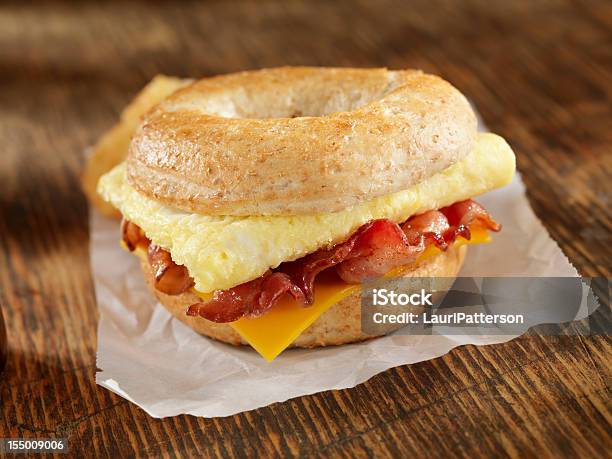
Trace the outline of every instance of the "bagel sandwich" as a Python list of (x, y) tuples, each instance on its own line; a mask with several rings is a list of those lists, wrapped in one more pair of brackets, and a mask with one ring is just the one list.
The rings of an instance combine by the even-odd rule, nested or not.
[(509, 145), (496, 134), (476, 132), (476, 116), (464, 96), (444, 79), (413, 70), (287, 67), (237, 73), (203, 79), (180, 87), (146, 113), (131, 138), (127, 159), (99, 179), (97, 193), (123, 215), (121, 244), (138, 257), (146, 282), (155, 296), (175, 316), (202, 335), (235, 345), (248, 344), (270, 361), (288, 347), (312, 347), (344, 344), (373, 338), (361, 330), (361, 284), (366, 280), (391, 276), (455, 278), (461, 267), (469, 244), (489, 242), (500, 226), (472, 197), (508, 185), (515, 171), (515, 157)]

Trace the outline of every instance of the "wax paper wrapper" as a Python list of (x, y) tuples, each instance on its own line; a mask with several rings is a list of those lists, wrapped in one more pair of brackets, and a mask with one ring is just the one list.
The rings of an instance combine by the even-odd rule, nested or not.
[[(248, 347), (235, 347), (204, 338), (171, 316), (152, 296), (146, 288), (137, 258), (119, 248), (119, 222), (103, 218), (94, 211), (90, 219), (92, 268), (99, 313), (97, 364), (96, 382), (136, 404), (154, 417), (166, 417), (185, 413), (205, 417), (227, 416), (304, 395), (328, 390), (350, 388), (392, 367), (423, 361), (441, 356), (458, 346), (467, 344), (484, 345), (507, 341), (519, 335), (490, 336), (481, 334), (414, 336), (399, 333), (357, 344), (308, 350), (287, 350), (270, 364)], [(517, 173), (511, 185), (476, 198), (504, 228), (489, 245), (471, 246), (460, 276), (574, 277), (578, 274), (534, 214), (525, 196), (523, 183)], [(582, 311), (579, 319), (589, 313)]]

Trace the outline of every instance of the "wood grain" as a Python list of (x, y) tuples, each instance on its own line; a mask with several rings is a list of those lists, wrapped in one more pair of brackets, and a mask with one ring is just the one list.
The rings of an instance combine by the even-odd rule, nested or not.
[(128, 99), (156, 73), (198, 77), (243, 69), (289, 64), (418, 67), (449, 79), (475, 103), (488, 126), (508, 139), (515, 150), (532, 205), (550, 233), (583, 275), (611, 277), (612, 67), (612, 6), (611, 2), (529, 1), (512, 2), (364, 1), (355, 2), (152, 2), (6, 3), (0, 5), (0, 304), (7, 322), (10, 353), (0, 384), (0, 437), (67, 436), (74, 457), (173, 456), (421, 456), (604, 457), (612, 451), (610, 393), (612, 343), (609, 336), (524, 336), (508, 343), (485, 347), (465, 346), (435, 360), (390, 370), (351, 390), (333, 391), (303, 397), (227, 418), (203, 419), (184, 415), (158, 421), (121, 398), (95, 385), (96, 307), (89, 268), (87, 204), (77, 185), (85, 148), (111, 126)]

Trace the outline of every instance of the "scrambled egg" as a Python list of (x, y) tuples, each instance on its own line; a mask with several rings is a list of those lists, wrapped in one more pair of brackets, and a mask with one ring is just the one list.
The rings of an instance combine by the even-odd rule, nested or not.
[(290, 216), (264, 216), (234, 217), (206, 216), (182, 211), (161, 204), (139, 193), (128, 183), (125, 163), (120, 164), (99, 180), (98, 191), (102, 197), (120, 210), (125, 218), (140, 226), (154, 243), (167, 249), (176, 263), (185, 265), (195, 281), (195, 289), (206, 294), (218, 289), (226, 289), (261, 276), (267, 269), (277, 267), (281, 262), (297, 259), (322, 247), (342, 241), (363, 224), (373, 219), (386, 218), (401, 223), (414, 214), (448, 205), (503, 186), (509, 183), (515, 171), (515, 157), (507, 143), (496, 134), (479, 134), (474, 151), (462, 161), (409, 189), (365, 202), (340, 212)]

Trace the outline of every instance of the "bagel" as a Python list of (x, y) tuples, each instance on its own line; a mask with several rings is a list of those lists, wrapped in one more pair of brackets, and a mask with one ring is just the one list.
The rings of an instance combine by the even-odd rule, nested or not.
[[(383, 335), (399, 329), (401, 325), (389, 326), (375, 336), (362, 331), (361, 302), (361, 293), (356, 292), (336, 303), (317, 318), (289, 347), (310, 348), (333, 345), (339, 345), (357, 342)], [(189, 317), (185, 313), (189, 306), (201, 300), (196, 294), (190, 291), (177, 295), (167, 295), (155, 288), (153, 271), (143, 250), (135, 251), (139, 258), (144, 277), (149, 290), (172, 315), (200, 334), (219, 341), (234, 345), (249, 345), (229, 324), (213, 322), (200, 317)], [(424, 261), (402, 273), (401, 277), (410, 278), (440, 277), (449, 279), (446, 287), (450, 288), (464, 261), (467, 249), (465, 245), (448, 250)], [(397, 312), (405, 311), (406, 307), (400, 307)], [(391, 307), (385, 310), (391, 312)]]
[(476, 118), (466, 98), (450, 84), (438, 77), (411, 70), (284, 67), (239, 73), (204, 79), (174, 93), (149, 113), (132, 138), (127, 164), (130, 183), (142, 194), (174, 208), (209, 215), (285, 215), (334, 212), (377, 197), (405, 189), (465, 158), (475, 145)]
[[(477, 134), (475, 114), (462, 94), (441, 78), (413, 70), (284, 67), (206, 78), (179, 88), (146, 113), (131, 139), (127, 159), (100, 178), (97, 189), (102, 198), (120, 211), (124, 219), (122, 234), (124, 245), (140, 257), (145, 280), (159, 301), (176, 317), (201, 334), (231, 344), (249, 344), (270, 361), (287, 347), (312, 347), (350, 343), (373, 337), (361, 329), (360, 283), (384, 277), (456, 277), (466, 253), (463, 244), (485, 243), (500, 226), (472, 197), (509, 184), (515, 171), (514, 153), (501, 137), (488, 133)], [(377, 330), (375, 336), (393, 331), (393, 327)]]

